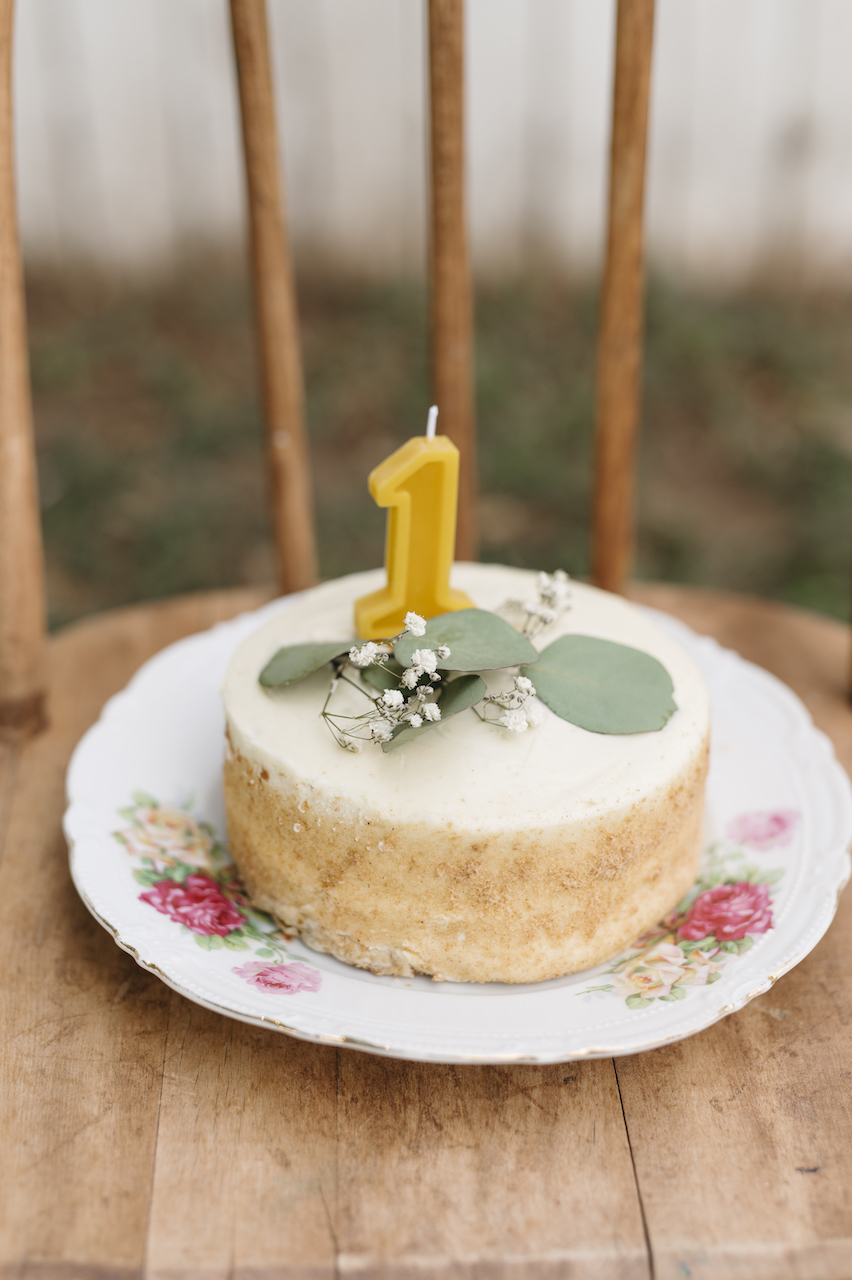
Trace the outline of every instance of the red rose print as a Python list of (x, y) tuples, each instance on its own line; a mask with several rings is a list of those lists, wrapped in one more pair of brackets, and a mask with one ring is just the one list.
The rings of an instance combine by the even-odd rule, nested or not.
[(234, 968), (232, 972), (264, 991), (290, 995), (303, 991), (316, 992), (321, 986), (321, 973), (298, 961), (282, 964), (253, 961)]
[(678, 937), (693, 941), (699, 941), (712, 934), (719, 941), (742, 941), (747, 933), (763, 933), (772, 927), (773, 922), (768, 885), (743, 882), (724, 884), (700, 894), (687, 913), (678, 930)]
[(140, 895), (140, 899), (152, 905), (156, 910), (185, 925), (195, 934), (203, 936), (226, 936), (242, 925), (245, 918), (237, 908), (222, 892), (218, 883), (207, 874), (192, 874), (182, 883), (167, 879), (157, 882), (148, 890)]
[(799, 820), (799, 812), (792, 810), (752, 812), (740, 815), (727, 826), (727, 837), (732, 840), (759, 850), (765, 850), (772, 847), (789, 845), (793, 832)]

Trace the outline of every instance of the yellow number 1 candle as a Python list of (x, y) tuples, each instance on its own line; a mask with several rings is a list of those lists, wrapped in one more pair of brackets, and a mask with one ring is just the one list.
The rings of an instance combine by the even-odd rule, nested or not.
[(449, 579), (455, 542), (460, 452), (448, 438), (435, 435), (437, 407), (430, 410), (426, 437), (414, 437), (373, 470), (368, 478), (371, 495), (380, 507), (388, 507), (385, 563), (388, 581), (385, 587), (358, 600), (355, 605), (355, 627), (361, 639), (379, 639), (397, 634), (403, 629), (405, 615), (410, 609), (426, 618), (474, 605), (464, 593), (450, 588)]

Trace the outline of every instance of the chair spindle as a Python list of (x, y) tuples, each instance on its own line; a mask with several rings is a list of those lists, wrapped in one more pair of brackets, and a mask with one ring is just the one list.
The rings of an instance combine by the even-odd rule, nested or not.
[(647, 125), (654, 21), (654, 0), (618, 0), (611, 146), (608, 235), (597, 353), (595, 465), (593, 524), (593, 579), (596, 585), (620, 593), (631, 570), (634, 545), (634, 504), (636, 440), (640, 414), (644, 296), (643, 279), (643, 214)]
[(30, 387), (25, 302), (16, 208), (14, 158), (12, 82), (14, 0), (0, 0), (0, 739), (23, 739), (45, 726), (45, 603), (43, 562)]
[(271, 492), (273, 532), (281, 591), (286, 594), (315, 584), (317, 575), (312, 486), (304, 414), (304, 387), (295, 290), (287, 234), (283, 180), (278, 143), (265, 0), (230, 0), (234, 48), (238, 79), (248, 199), (252, 271)]
[(473, 303), (466, 219), (464, 115), (464, 0), (428, 0), (431, 193), (431, 329), (433, 394), (440, 411), (438, 427), (461, 451), (456, 555), (464, 561), (478, 558), (475, 412), (473, 386)]

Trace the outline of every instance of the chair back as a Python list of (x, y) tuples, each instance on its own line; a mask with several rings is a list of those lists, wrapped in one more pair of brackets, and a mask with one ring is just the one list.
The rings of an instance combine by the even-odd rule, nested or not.
[[(248, 199), (251, 262), (266, 435), (273, 533), (281, 592), (295, 591), (316, 582), (317, 561), (298, 322), (276, 125), (265, 0), (230, 0)], [(643, 293), (642, 220), (654, 0), (618, 0), (610, 174), (609, 218), (597, 364), (596, 446), (592, 576), (599, 585), (620, 592), (629, 571), (633, 541), (633, 472), (639, 412)], [(0, 736), (26, 736), (44, 723), (45, 627), (44, 583), (29, 383), (23, 284), (15, 210), (11, 77), (14, 0), (0, 0)], [(472, 289), (465, 206), (464, 81), (464, 0), (428, 0), (430, 171), (430, 265), (433, 396), (441, 411), (441, 428), (461, 449), (461, 467), (457, 557), (475, 560), (477, 548)]]

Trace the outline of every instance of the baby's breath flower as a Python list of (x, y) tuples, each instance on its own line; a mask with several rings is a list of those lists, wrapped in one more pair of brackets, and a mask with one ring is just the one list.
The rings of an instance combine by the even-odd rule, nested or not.
[(404, 626), (405, 631), (410, 633), (416, 637), (420, 637), (425, 634), (426, 626), (426, 619), (411, 610), (405, 615)]
[(423, 715), (426, 720), (432, 722), (438, 722), (441, 718), (441, 708), (435, 703), (427, 703), (423, 708)]
[(412, 713), (407, 716), (407, 718), (412, 728), (417, 728), (421, 727), (423, 723), (423, 719), (421, 715), (417, 713)]
[(372, 721), (369, 726), (372, 739), (376, 742), (380, 743), (388, 741), (392, 736), (393, 730), (393, 726), (388, 720), (381, 718)]
[(399, 690), (389, 689), (382, 694), (380, 701), (385, 707), (393, 709), (402, 707), (404, 700), (404, 696)]
[(445, 660), (451, 655), (451, 650), (449, 646), (445, 645), (440, 645), (437, 650), (438, 659)]
[(368, 667), (374, 663), (382, 654), (382, 650), (379, 645), (373, 642), (368, 642), (361, 646), (353, 646), (349, 652), (349, 660), (355, 666), (361, 669)]
[(341, 737), (341, 744), (349, 751), (357, 754), (361, 752), (363, 748), (363, 743), (344, 734)]
[(402, 673), (401, 682), (404, 687), (410, 689), (416, 686), (421, 673), (419, 669), (415, 667), (409, 667)]
[(421, 669), (421, 673), (427, 672), (431, 673), (436, 670), (437, 662), (437, 655), (432, 649), (423, 649), (421, 650), (415, 650), (412, 654), (409, 666), (418, 667)]
[(529, 701), (525, 702), (523, 712), (526, 716), (528, 722), (531, 727), (537, 727), (542, 723), (545, 717), (545, 711), (543, 705), (532, 696)]
[(519, 733), (527, 731), (528, 726), (528, 721), (524, 711), (517, 709), (510, 709), (505, 711), (499, 718), (498, 723), (510, 731)]
[(517, 676), (514, 680), (515, 689), (522, 694), (530, 696), (535, 695), (536, 691), (531, 680), (523, 676)]

